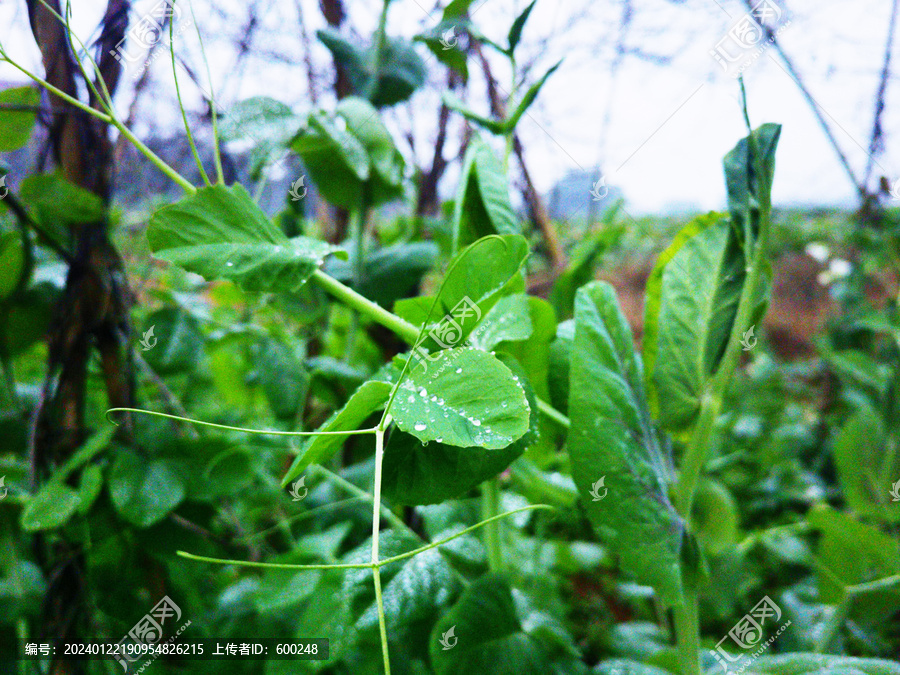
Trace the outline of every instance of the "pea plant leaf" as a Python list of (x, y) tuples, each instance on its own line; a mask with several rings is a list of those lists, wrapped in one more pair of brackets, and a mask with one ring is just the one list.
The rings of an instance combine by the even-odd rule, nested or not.
[(759, 229), (759, 208), (761, 201), (761, 189), (760, 178), (757, 174), (757, 165), (762, 166), (766, 186), (771, 186), (774, 173), (775, 154), (781, 130), (781, 125), (769, 123), (762, 125), (751, 133), (760, 156), (751, 162), (750, 137), (742, 138), (725, 157), (723, 161), (730, 214), (737, 230), (743, 234), (743, 240), (748, 247), (754, 243)]
[(29, 142), (36, 119), (36, 109), (40, 102), (40, 92), (38, 88), (31, 86), (3, 89), (0, 93), (0, 104), (11, 107), (34, 108), (34, 110), (23, 109), (0, 109), (0, 152), (8, 152), (19, 149)]
[(680, 542), (684, 524), (667, 497), (667, 486), (673, 479), (673, 470), (651, 421), (643, 389), (642, 363), (634, 350), (632, 334), (611, 286), (602, 282), (592, 282), (577, 292), (575, 310), (575, 335), (571, 350), (569, 413), (572, 425), (568, 445), (574, 480), (582, 496), (589, 517), (604, 541), (620, 557), (622, 567), (635, 575), (639, 582), (653, 586), (665, 602), (677, 602), (681, 588), (679, 561)]
[[(389, 398), (392, 387), (389, 383), (377, 380), (371, 380), (362, 384), (350, 397), (345, 405), (334, 413), (319, 427), (319, 431), (327, 432), (356, 430), (362, 422), (374, 412), (383, 408)], [(321, 435), (310, 437), (282, 480), (282, 487), (286, 486), (312, 464), (323, 464), (342, 447), (347, 437), (343, 435)]]
[(37, 494), (29, 500), (21, 516), (21, 524), (23, 529), (30, 532), (58, 528), (65, 524), (74, 514), (80, 503), (78, 492), (67, 485), (58, 481), (52, 480), (41, 488)]
[(185, 491), (183, 482), (177, 470), (165, 460), (159, 459), (148, 460), (129, 450), (118, 453), (112, 467), (109, 479), (109, 489), (111, 500), (118, 513), (127, 521), (139, 527), (148, 527), (160, 521), (184, 499)]
[(719, 214), (711, 213), (692, 220), (660, 256), (647, 282), (643, 352), (647, 375), (646, 385), (651, 411), (664, 427), (674, 430), (689, 427), (699, 410), (703, 387), (716, 370), (731, 333), (745, 278), (743, 255), (727, 220)]
[(532, 0), (532, 2), (517, 16), (512, 25), (507, 36), (508, 44), (508, 53), (512, 54), (516, 48), (519, 42), (526, 23), (536, 3), (536, 0)]
[(897, 662), (883, 659), (851, 657), (808, 653), (794, 653), (774, 656), (763, 656), (756, 659), (745, 672), (749, 675), (830, 675), (844, 674), (849, 675), (900, 675), (900, 666)]
[(492, 234), (516, 234), (521, 232), (521, 226), (510, 201), (506, 177), (500, 162), (488, 144), (476, 136), (472, 139), (465, 155), (462, 173), (454, 206), (453, 221), (454, 232), (465, 234), (472, 239)]
[(335, 247), (303, 236), (290, 239), (267, 218), (242, 186), (236, 184), (230, 187), (219, 185), (203, 188), (173, 204), (160, 209), (151, 216), (147, 237), (152, 252), (158, 257), (200, 275), (206, 280), (227, 279), (250, 291), (295, 291), (302, 286), (330, 253), (343, 254)]
[(398, 427), (423, 442), (435, 441), (458, 447), (479, 446), (487, 451), (505, 448), (522, 436), (528, 428), (530, 411), (522, 385), (506, 366), (491, 354), (471, 348), (457, 348), (441, 351), (430, 359), (420, 360), (412, 366), (398, 387), (389, 411)]
[[(538, 415), (534, 414), (529, 417), (528, 431), (514, 443), (505, 448), (485, 451), (479, 448), (462, 448), (439, 442), (423, 443), (413, 436), (397, 429), (393, 430), (385, 447), (383, 485), (383, 494), (395, 503), (416, 505), (438, 503), (461, 496), (481, 483), (503, 471), (538, 438)], [(534, 393), (521, 367), (511, 356), (499, 355), (503, 362), (518, 378), (525, 392), (529, 408), (536, 411), (537, 404)]]
[(505, 675), (552, 672), (550, 648), (536, 631), (532, 634), (526, 630), (518, 613), (512, 590), (504, 576), (489, 574), (476, 580), (467, 588), (458, 601), (433, 627), (429, 644), (432, 666), (438, 675), (461, 673), (496, 673)]

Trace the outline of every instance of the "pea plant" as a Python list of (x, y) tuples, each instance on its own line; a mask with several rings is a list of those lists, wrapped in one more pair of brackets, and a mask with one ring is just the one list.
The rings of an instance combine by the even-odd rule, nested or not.
[[(355, 91), (331, 108), (300, 114), (271, 99), (247, 100), (225, 115), (223, 135), (238, 138), (254, 124), (270, 131), (256, 149), (262, 155), (293, 151), (326, 201), (350, 212), (350, 242), (342, 246), (284, 230), (284, 219), (270, 219), (243, 185), (217, 178), (196, 186), (151, 151), (118, 119), (109, 92), (94, 91), (102, 111), (86, 105), (0, 55), (68, 104), (114, 126), (185, 193), (151, 213), (145, 239), (154, 257), (210, 282), (226, 280), (246, 294), (297, 299), (317, 287), (352, 317), (337, 335), (344, 367), (361, 364), (374, 348), (368, 333), (379, 326), (404, 345), (399, 354), (378, 354), (378, 363), (314, 430), (248, 428), (147, 409), (117, 407), (107, 411), (172, 420), (207, 429), (303, 440), (279, 484), (299, 496), (308, 472), (371, 504), (370, 534), (365, 542), (333, 562), (262, 561), (177, 551), (181, 558), (198, 564), (311, 574), (312, 604), (297, 620), (306, 631), (328, 631), (334, 672), (375, 671), (362, 654), (378, 654), (383, 672), (616, 673), (694, 675), (739, 661), (734, 647), (716, 650), (724, 635), (701, 636), (700, 597), (710, 581), (706, 529), (714, 526), (695, 508), (708, 476), (712, 437), (740, 368), (748, 334), (765, 315), (771, 287), (772, 185), (781, 126), (767, 123), (753, 129), (744, 105), (747, 133), (723, 159), (728, 212), (701, 215), (682, 228), (656, 262), (646, 286), (644, 332), (640, 351), (611, 284), (584, 279), (567, 297), (571, 319), (558, 323), (551, 304), (525, 292), (530, 246), (509, 196), (507, 170), (515, 128), (558, 64), (518, 97), (515, 51), (534, 2), (513, 22), (506, 47), (495, 44), (471, 27), (471, 37), (507, 56), (512, 66), (511, 112), (502, 118), (477, 114), (454, 98), (448, 104), (464, 118), (505, 141), (505, 158), (498, 157), (489, 141), (474, 137), (466, 154), (449, 227), (449, 254), (428, 295), (395, 298), (391, 310), (375, 300), (378, 275), (393, 262), (367, 233), (373, 209), (404, 195), (407, 167), (379, 110), (411, 96), (423, 79), (414, 50), (387, 35), (387, 0), (377, 33), (363, 50), (330, 33), (320, 38), (351, 70)], [(590, 671), (571, 633), (554, 614), (555, 591), (540, 583), (546, 549), (517, 537), (515, 530), (533, 527), (546, 539), (560, 518), (577, 523), (584, 512), (603, 548), (601, 556), (641, 587), (650, 588), (662, 624), (674, 626), (669, 660), (643, 664), (638, 658), (602, 662)], [(743, 665), (746, 673), (900, 673), (894, 662), (799, 652), (780, 656), (760, 656)], [(475, 523), (464, 527), (451, 514), (476, 490), (481, 498)], [(351, 436), (369, 458), (335, 469)], [(525, 486), (536, 504), (512, 497), (500, 489), (508, 479)], [(772, 602), (759, 622), (768, 635), (780, 629)], [(575, 561), (579, 552), (571, 546), (557, 555)], [(416, 511), (428, 511), (426, 527), (416, 523)], [(536, 572), (525, 585), (519, 565)], [(427, 645), (414, 644), (413, 635), (427, 632)], [(485, 551), (486, 571), (478, 564), (478, 548)]]

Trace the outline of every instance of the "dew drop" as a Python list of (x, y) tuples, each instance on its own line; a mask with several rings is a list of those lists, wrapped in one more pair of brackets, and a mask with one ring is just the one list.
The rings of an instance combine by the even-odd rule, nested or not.
[(417, 431), (423, 431), (427, 428), (426, 424), (419, 422), (414, 425), (414, 429)]
[(422, 397), (423, 397), (427, 396), (427, 392), (425, 388), (423, 388), (419, 391), (419, 395)]
[(415, 400), (415, 396), (411, 394), (408, 398), (408, 402), (414, 402)]
[(472, 421), (473, 425), (477, 427), (481, 426), (481, 421), (477, 419), (473, 419)]
[(233, 262), (229, 261), (226, 264), (226, 266), (231, 267), (233, 266)]
[(462, 368), (460, 367), (455, 370), (456, 374), (461, 374), (462, 372)]

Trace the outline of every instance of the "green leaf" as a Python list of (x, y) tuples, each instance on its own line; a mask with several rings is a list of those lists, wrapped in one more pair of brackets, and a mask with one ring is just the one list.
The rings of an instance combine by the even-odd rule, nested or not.
[(843, 491), (848, 504), (858, 514), (892, 522), (900, 521), (900, 505), (893, 504), (890, 488), (900, 477), (900, 455), (895, 438), (886, 436), (882, 419), (870, 406), (863, 404), (844, 424), (834, 441), (833, 456)]
[(505, 365), (488, 353), (469, 348), (443, 350), (429, 360), (421, 360), (411, 367), (398, 389), (389, 411), (398, 427), (423, 442), (434, 441), (460, 447), (478, 446), (487, 449), (505, 448), (523, 435), (528, 428), (530, 411), (522, 386)]
[(207, 280), (228, 279), (247, 291), (297, 291), (321, 264), (327, 254), (341, 251), (332, 246), (306, 237), (290, 239), (267, 218), (242, 186), (236, 184), (230, 187), (219, 185), (203, 188), (171, 205), (161, 208), (151, 216), (148, 237), (151, 250), (156, 256), (200, 275)]
[(448, 20), (460, 17), (466, 14), (472, 4), (476, 0), (452, 0), (447, 5), (443, 13), (443, 20)]
[(109, 446), (116, 431), (114, 427), (107, 426), (89, 437), (66, 461), (53, 475), (54, 480), (61, 483), (74, 471), (86, 464)]
[(524, 673), (549, 673), (549, 659), (545, 645), (526, 631), (518, 615), (511, 590), (505, 578), (489, 573), (470, 584), (457, 603), (435, 624), (430, 637), (429, 646), (432, 665), (437, 675), (465, 673), (491, 673), (497, 675), (520, 675)]
[(6, 300), (17, 288), (26, 263), (22, 238), (17, 232), (5, 232), (0, 234), (0, 301)]
[(742, 138), (723, 160), (729, 210), (737, 231), (742, 233), (745, 246), (749, 248), (754, 243), (759, 230), (759, 207), (762, 200), (760, 181), (756, 171), (757, 164), (761, 166), (766, 175), (766, 185), (771, 186), (774, 173), (775, 154), (781, 130), (781, 125), (768, 123), (762, 125), (751, 133), (761, 158), (751, 163), (749, 137)]
[(472, 111), (469, 107), (450, 91), (447, 91), (442, 94), (442, 101), (445, 106), (461, 115), (466, 119), (474, 123), (493, 134), (498, 135), (502, 135), (505, 129), (505, 125), (503, 121), (484, 116)]
[(453, 222), (454, 232), (467, 233), (469, 238), (474, 239), (492, 234), (516, 234), (521, 232), (521, 227), (509, 198), (507, 181), (502, 166), (488, 144), (476, 136), (472, 140), (466, 153), (454, 207)]
[(24, 530), (30, 532), (58, 528), (65, 524), (75, 512), (79, 505), (78, 493), (69, 486), (57, 481), (53, 480), (44, 485), (35, 496), (28, 501), (21, 515), (21, 525)]
[[(378, 82), (371, 96), (371, 103), (377, 107), (391, 106), (408, 100), (416, 90), (424, 85), (427, 73), (424, 62), (410, 42), (399, 38), (390, 38), (386, 40), (381, 58), (380, 75)], [(374, 69), (375, 51), (376, 47), (373, 43), (366, 54), (370, 71)]]
[[(373, 413), (382, 408), (388, 400), (392, 388), (389, 383), (375, 380), (370, 380), (359, 387), (350, 397), (344, 407), (334, 413), (319, 427), (319, 431), (348, 431), (358, 429), (360, 424)], [(322, 464), (341, 448), (347, 439), (346, 435), (325, 435), (310, 437), (282, 480), (282, 487), (286, 486), (312, 464)]]
[(693, 531), (697, 539), (704, 549), (715, 555), (720, 554), (737, 543), (739, 516), (738, 507), (731, 493), (721, 482), (706, 478), (698, 486), (693, 505)]
[(204, 352), (204, 338), (196, 319), (179, 307), (165, 307), (150, 314), (144, 323), (148, 328), (141, 332), (140, 353), (150, 366), (159, 374), (167, 374), (194, 370), (199, 364)]
[(537, 1), (533, 0), (519, 15), (514, 21), (508, 33), (508, 38), (509, 53), (512, 54), (520, 41), (523, 29)]
[(184, 486), (178, 474), (166, 461), (157, 459), (151, 460), (130, 451), (120, 451), (117, 455), (112, 467), (109, 479), (109, 491), (112, 502), (118, 513), (127, 521), (139, 527), (148, 527), (160, 521), (180, 503), (184, 497)]
[(69, 246), (69, 236), (67, 228), (72, 225), (101, 222), (106, 219), (106, 211), (103, 201), (97, 196), (69, 182), (58, 173), (52, 174), (31, 174), (22, 183), (19, 197), (34, 217), (54, 239), (65, 247)]
[(881, 659), (849, 657), (807, 653), (795, 653), (775, 656), (763, 656), (756, 659), (745, 673), (749, 675), (759, 674), (778, 675), (900, 675), (900, 663)]
[(258, 348), (257, 362), (260, 381), (264, 393), (275, 416), (280, 419), (293, 419), (298, 413), (304, 404), (309, 386), (309, 376), (299, 358), (287, 345), (270, 338), (265, 340)]
[(379, 65), (379, 77), (376, 86), (372, 87), (372, 80), (374, 76), (376, 44), (370, 44), (363, 52), (334, 30), (329, 28), (317, 31), (317, 37), (331, 52), (336, 62), (346, 69), (354, 94), (361, 96), (372, 90), (370, 102), (377, 107), (390, 106), (408, 99), (425, 81), (426, 71), (424, 63), (409, 41), (397, 38), (387, 38), (384, 44)]
[(78, 493), (79, 504), (77, 510), (80, 515), (86, 515), (89, 511), (94, 502), (101, 492), (103, 484), (103, 476), (101, 468), (95, 464), (84, 469), (81, 476)]
[(599, 663), (591, 672), (592, 675), (672, 675), (671, 671), (627, 659), (612, 659)]
[(483, 320), (469, 337), (472, 345), (483, 351), (490, 351), (504, 341), (525, 341), (531, 336), (533, 329), (531, 321), (529, 298), (524, 293), (500, 298), (496, 304), (488, 311)]
[[(572, 462), (572, 474), (591, 520), (608, 546), (620, 556), (622, 567), (634, 574), (640, 583), (653, 586), (664, 602), (675, 603), (680, 596), (681, 584), (679, 549), (684, 525), (668, 498), (668, 486), (674, 479), (671, 463), (651, 422), (643, 390), (642, 364), (634, 349), (630, 328), (617, 302), (614, 289), (607, 283), (593, 282), (578, 291), (575, 309), (575, 337), (571, 352), (569, 415), (572, 423), (568, 448)], [(602, 497), (593, 499), (592, 490)]]
[[(817, 575), (821, 600), (827, 603), (835, 604), (844, 598), (844, 587), (869, 582), (900, 574), (900, 542), (874, 527), (824, 505), (816, 505), (807, 513), (807, 520), (810, 526), (821, 533), (816, 556)], [(854, 599), (851, 617), (869, 624), (873, 624), (886, 619), (900, 609), (900, 588), (876, 591)]]
[(371, 168), (371, 175), (367, 184), (366, 200), (370, 207), (397, 199), (403, 195), (403, 180), (405, 168), (405, 162), (402, 155), (396, 147), (389, 131), (382, 121), (379, 113), (368, 101), (355, 97), (348, 97), (341, 100), (334, 111), (345, 120), (347, 132), (353, 135), (366, 151)]
[(219, 122), (219, 132), (222, 139), (226, 141), (250, 140), (253, 144), (250, 151), (250, 170), (252, 176), (257, 177), (265, 164), (272, 160), (281, 149), (286, 147), (303, 126), (304, 121), (285, 104), (268, 97), (260, 96), (241, 101), (234, 105)]
[(385, 497), (395, 504), (413, 505), (434, 504), (461, 497), (478, 485), (505, 470), (525, 449), (517, 442), (504, 449), (484, 451), (479, 448), (462, 448), (436, 442), (424, 444), (410, 434), (395, 430), (391, 435), (385, 448), (382, 490)]
[(645, 327), (643, 350), (647, 373), (647, 390), (651, 411), (664, 427), (673, 430), (685, 429), (693, 422), (699, 410), (701, 394), (706, 383), (715, 372), (730, 336), (745, 278), (743, 254), (733, 236), (728, 222), (719, 214), (711, 213), (695, 219), (679, 232), (672, 244), (661, 254), (647, 282)]
[(30, 107), (35, 108), (40, 105), (40, 92), (37, 87), (26, 86), (24, 87), (10, 88), (0, 91), (0, 152), (8, 152), (16, 150), (26, 145), (30, 139), (36, 118), (36, 110), (11, 110), (10, 107)]
[(562, 61), (559, 61), (546, 72), (538, 81), (531, 85), (515, 108), (512, 114), (503, 122), (503, 133), (508, 134), (513, 132), (524, 114), (536, 99), (540, 91), (548, 79), (561, 65)]
[(458, 46), (459, 34), (468, 28), (468, 20), (454, 18), (443, 20), (426, 33), (416, 36), (413, 40), (424, 44), (440, 62), (460, 75), (464, 84), (468, 81), (467, 54)]
[(529, 313), (529, 323), (532, 328), (530, 336), (525, 340), (513, 342), (505, 342), (498, 345), (498, 349), (513, 356), (522, 367), (538, 396), (546, 400), (549, 398), (550, 346), (557, 334), (557, 319), (552, 307), (546, 300), (532, 296), (527, 296)]
[[(537, 414), (530, 416), (528, 432), (507, 448), (485, 452), (475, 448), (460, 448), (437, 442), (422, 443), (411, 435), (396, 429), (391, 432), (385, 448), (383, 481), (383, 494), (394, 503), (415, 505), (439, 503), (462, 496), (478, 485), (503, 471), (531, 445), (537, 440), (539, 432)], [(503, 363), (516, 375), (524, 389), (529, 408), (534, 411), (537, 406), (536, 399), (524, 373), (514, 358), (502, 354)]]

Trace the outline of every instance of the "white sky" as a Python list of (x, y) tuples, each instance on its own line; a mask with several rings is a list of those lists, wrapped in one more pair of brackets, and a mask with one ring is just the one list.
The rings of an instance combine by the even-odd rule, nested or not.
[[(520, 127), (532, 176), (544, 192), (567, 171), (602, 166), (608, 184), (622, 188), (633, 212), (659, 212), (673, 205), (720, 209), (725, 201), (720, 159), (744, 133), (736, 81), (721, 72), (709, 52), (744, 11), (738, 0), (633, 0), (634, 14), (626, 44), (649, 53), (674, 56), (667, 66), (626, 56), (614, 82), (610, 67), (621, 11), (621, 0), (539, 0), (523, 38), (521, 63), (539, 55), (534, 78), (560, 58), (566, 58)], [(882, 61), (891, 4), (890, 0), (857, 0), (853, 3), (782, 0), (791, 22), (779, 39), (820, 104), (855, 172), (862, 174), (872, 122), (873, 97)], [(297, 24), (297, 6), (302, 7), (310, 34), (324, 24), (315, 0), (272, 0), (259, 2), (261, 23), (253, 42), (254, 57), (235, 69), (233, 42), (243, 35), (247, 3), (194, 1), (222, 106), (253, 95), (269, 95), (301, 110), (309, 106), (305, 74)], [(783, 123), (773, 199), (776, 205), (803, 204), (855, 206), (855, 191), (804, 100), (772, 49), (747, 69), (745, 76), (753, 125), (768, 121)], [(430, 164), (440, 83), (444, 81), (443, 68), (423, 49), (432, 86), (416, 94), (411, 104), (394, 107), (386, 116), (403, 152), (411, 154), (399, 132), (414, 128), (419, 165)], [(166, 53), (154, 66), (154, 88), (142, 104), (141, 133), (178, 124)], [(0, 39), (10, 54), (34, 70), (38, 64), (22, 1), (0, 0)], [(895, 75), (889, 84), (885, 114), (886, 151), (875, 170), (893, 180), (900, 177), (900, 83)], [(388, 33), (409, 37), (437, 23), (441, 11), (423, 0), (395, 0), (389, 18)], [(475, 0), (474, 22), (488, 35), (502, 42), (515, 13), (526, 4), (523, 0)], [(375, 28), (382, 0), (345, 0), (353, 29), (368, 36)], [(97, 0), (74, 3), (74, 28), (82, 39), (88, 39), (106, 3)], [(177, 40), (178, 52), (202, 74), (195, 34), (189, 28)], [(472, 105), (486, 112), (485, 90), (475, 62), (470, 61)], [(316, 41), (313, 55), (318, 64), (328, 63), (328, 53)], [(8, 65), (2, 65), (0, 80), (20, 79)], [(508, 73), (498, 59), (495, 72), (506, 88)], [(122, 112), (128, 109), (130, 92), (126, 87), (118, 100)], [(199, 109), (199, 98), (184, 86), (188, 105)], [(135, 7), (150, 9), (157, 0), (140, 0)], [(458, 121), (450, 130), (454, 144), (459, 135)], [(586, 13), (569, 27), (570, 19), (582, 10)], [(275, 54), (287, 56), (293, 63), (280, 63)]]

